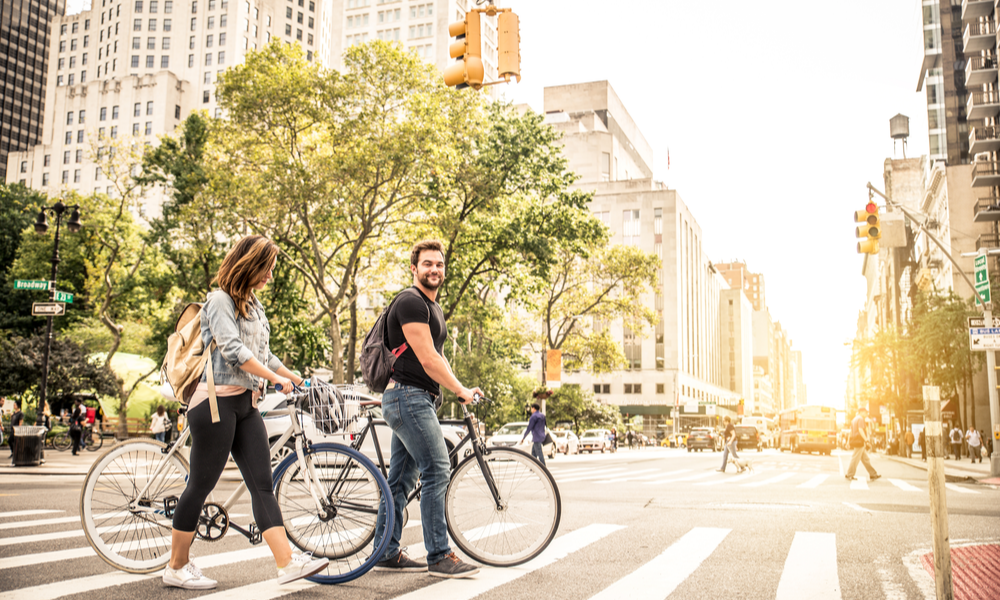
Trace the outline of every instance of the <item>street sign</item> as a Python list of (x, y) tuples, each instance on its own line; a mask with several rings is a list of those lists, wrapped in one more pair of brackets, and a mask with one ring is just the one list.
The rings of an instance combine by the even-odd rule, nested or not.
[(59, 302), (73, 303), (74, 295), (66, 292), (55, 291), (54, 296), (54, 301)]
[[(986, 326), (983, 317), (968, 317), (968, 328), (982, 328)], [(992, 325), (993, 328), (1000, 328), (1000, 317), (994, 317)]]
[(985, 328), (981, 327), (969, 327), (970, 341), (970, 349), (975, 351), (1000, 350), (1000, 327)]
[(50, 289), (50, 282), (46, 280), (16, 280), (14, 288), (16, 290), (41, 290), (46, 291)]
[[(986, 255), (977, 255), (974, 262), (975, 270), (975, 289), (985, 302), (991, 302), (990, 293), (990, 286), (988, 272), (988, 263)], [(978, 296), (975, 303), (980, 304)]]
[(65, 314), (65, 303), (59, 302), (36, 302), (32, 304), (32, 316), (61, 316)]

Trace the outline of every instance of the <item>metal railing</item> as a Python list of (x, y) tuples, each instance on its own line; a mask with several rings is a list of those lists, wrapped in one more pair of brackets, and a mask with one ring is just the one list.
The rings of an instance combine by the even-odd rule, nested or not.
[(980, 162), (978, 161), (973, 163), (972, 174), (974, 179), (977, 176), (995, 176), (1000, 175), (1000, 166), (995, 162)]
[(996, 58), (992, 57), (975, 56), (968, 59), (966, 65), (966, 71), (967, 75), (971, 72), (985, 70), (997, 69), (997, 62)]
[(1000, 197), (985, 197), (977, 200), (974, 207), (974, 215), (984, 212), (1000, 212)]
[(963, 37), (966, 39), (973, 36), (981, 36), (996, 35), (996, 26), (990, 21), (986, 21), (984, 22), (972, 22), (967, 24)]
[(981, 126), (979, 127), (970, 127), (969, 132), (969, 139), (970, 145), (974, 144), (977, 141), (997, 141), (1000, 137), (1000, 129), (996, 126)]
[(976, 91), (969, 94), (969, 99), (968, 104), (970, 108), (973, 107), (994, 104), (1000, 104), (1000, 92), (993, 90), (988, 91)]
[(989, 233), (979, 235), (977, 242), (977, 250), (984, 248), (991, 249), (1000, 248), (1000, 234)]

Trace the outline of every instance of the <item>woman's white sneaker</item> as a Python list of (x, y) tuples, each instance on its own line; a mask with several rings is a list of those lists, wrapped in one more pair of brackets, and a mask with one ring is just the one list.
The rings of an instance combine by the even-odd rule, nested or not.
[(278, 569), (278, 584), (285, 584), (314, 575), (326, 568), (329, 562), (327, 558), (321, 558), (317, 559), (313, 558), (311, 552), (303, 554), (298, 552), (293, 552), (291, 560), (287, 566)]
[(163, 576), (163, 582), (167, 585), (180, 588), (197, 590), (214, 589), (217, 585), (217, 581), (211, 579), (204, 576), (198, 567), (190, 560), (185, 566), (178, 570), (171, 569), (169, 566), (165, 569)]

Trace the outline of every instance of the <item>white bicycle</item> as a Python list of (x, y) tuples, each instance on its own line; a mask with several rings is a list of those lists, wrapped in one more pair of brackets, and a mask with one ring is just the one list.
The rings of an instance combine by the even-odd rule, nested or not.
[[(303, 434), (301, 416), (307, 412), (316, 428), (327, 434), (354, 432), (358, 424), (359, 402), (342, 396), (334, 387), (313, 380), (310, 387), (299, 389), (289, 395), (287, 408), (270, 413), (291, 415), (289, 428), (270, 447), (272, 458), (284, 450), (286, 442), (293, 439), (295, 449), (273, 471), (273, 487), (290, 541), (300, 549), (331, 560), (326, 570), (308, 579), (320, 583), (343, 583), (354, 579), (369, 571), (382, 556), (391, 536), (376, 540), (376, 524), (381, 514), (391, 532), (394, 514), (391, 494), (384, 476), (372, 462), (353, 448), (337, 443), (311, 443)], [(131, 573), (149, 573), (164, 568), (169, 561), (173, 512), (189, 478), (190, 466), (180, 450), (191, 435), (188, 427), (170, 446), (150, 439), (128, 440), (112, 448), (96, 461), (86, 477), (80, 497), (81, 522), (88, 541), (105, 563)], [(220, 540), (231, 529), (247, 537), (251, 544), (260, 544), (263, 538), (253, 522), (243, 527), (230, 521), (229, 512), (247, 489), (244, 481), (223, 503), (205, 502), (199, 519), (196, 538), (209, 542)]]

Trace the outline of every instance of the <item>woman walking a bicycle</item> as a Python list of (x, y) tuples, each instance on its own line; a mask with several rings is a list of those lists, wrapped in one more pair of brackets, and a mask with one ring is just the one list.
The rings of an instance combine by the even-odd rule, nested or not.
[(187, 589), (213, 589), (218, 583), (204, 576), (190, 559), (189, 553), (204, 502), (217, 483), (231, 453), (250, 491), (254, 518), (276, 561), (279, 583), (287, 583), (313, 575), (325, 568), (329, 561), (292, 551), (287, 538), (278, 504), (273, 493), (268, 438), (262, 418), (256, 406), (269, 381), (290, 391), (293, 382), (301, 385), (302, 379), (292, 373), (269, 350), (269, 325), (262, 306), (254, 292), (263, 289), (272, 278), (279, 250), (276, 244), (263, 236), (247, 236), (240, 240), (225, 256), (214, 281), (221, 289), (209, 293), (201, 311), (201, 334), (207, 352), (211, 352), (210, 364), (188, 406), (187, 421), (191, 431), (190, 477), (174, 513), (170, 562), (163, 575), (164, 584)]

